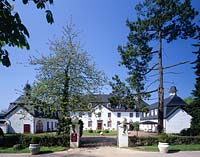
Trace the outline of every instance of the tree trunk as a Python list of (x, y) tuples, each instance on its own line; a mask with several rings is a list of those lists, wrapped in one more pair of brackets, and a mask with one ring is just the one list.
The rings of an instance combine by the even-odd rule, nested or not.
[(159, 134), (163, 132), (163, 121), (164, 113), (163, 115), (164, 111), (163, 113), (164, 107), (164, 95), (163, 80), (163, 73), (162, 58), (162, 32), (160, 31), (158, 32), (159, 38), (159, 46), (158, 57), (159, 73), (159, 80), (158, 95), (158, 132)]

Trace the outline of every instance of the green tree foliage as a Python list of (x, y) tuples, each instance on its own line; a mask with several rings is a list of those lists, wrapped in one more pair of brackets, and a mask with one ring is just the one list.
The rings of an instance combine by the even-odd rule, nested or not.
[[(193, 21), (195, 17), (198, 13), (191, 5), (191, 1), (189, 0), (182, 1), (178, 0), (146, 0), (139, 3), (135, 8), (137, 15), (136, 21), (127, 20), (127, 26), (129, 27), (130, 31), (127, 44), (124, 46), (119, 46), (118, 50), (121, 56), (121, 64), (125, 66), (128, 70), (129, 76), (127, 80), (129, 84), (131, 89), (135, 90), (137, 93), (146, 94), (152, 92), (145, 89), (148, 88), (147, 81), (148, 83), (147, 76), (151, 71), (155, 70), (159, 71), (159, 78), (154, 82), (159, 81), (159, 86), (157, 90), (158, 92), (158, 129), (160, 134), (163, 130), (163, 103), (164, 97), (163, 74), (163, 70), (174, 66), (176, 65), (172, 65), (164, 67), (163, 68), (162, 57), (163, 40), (169, 43), (179, 38), (184, 39), (194, 37), (197, 27)], [(151, 45), (153, 41), (158, 41), (158, 47), (156, 48)], [(155, 54), (157, 54), (158, 59), (156, 63), (153, 63), (153, 59)], [(184, 63), (182, 62), (177, 65)]]
[[(8, 46), (13, 47), (24, 48), (29, 49), (30, 48), (29, 44), (27, 40), (27, 37), (29, 37), (29, 33), (27, 29), (23, 23), (22, 22), (19, 13), (14, 10), (14, 6), (7, 0), (1, 0), (0, 3), (0, 61), (4, 66), (8, 67), (12, 64), (11, 63), (9, 59), (9, 55), (8, 51), (3, 47)], [(53, 4), (53, 0), (33, 0), (32, 2), (35, 4), (38, 9), (45, 9), (47, 5), (48, 1), (50, 3), (48, 4)], [(53, 21), (53, 16), (50, 10), (46, 10), (46, 16), (47, 22), (52, 24), (54, 20)], [(28, 4), (30, 0), (22, 0), (23, 4)]]
[(49, 104), (52, 104), (52, 108), (56, 110), (60, 110), (63, 117), (60, 119), (64, 122), (66, 117), (69, 117), (69, 112), (74, 112), (78, 110), (88, 109), (89, 103), (90, 95), (100, 92), (101, 88), (104, 84), (106, 80), (106, 78), (103, 72), (96, 69), (95, 64), (91, 60), (91, 58), (86, 51), (83, 50), (78, 39), (79, 32), (75, 31), (74, 24), (70, 23), (65, 27), (63, 29), (63, 35), (60, 40), (49, 41), (50, 49), (51, 53), (47, 56), (38, 57), (32, 57), (31, 64), (38, 65), (37, 81), (34, 84), (33, 92), (35, 96), (39, 99), (44, 101)]
[(119, 76), (115, 75), (116, 76), (112, 77), (113, 82), (110, 82), (110, 86), (112, 87), (112, 91), (111, 95), (112, 95), (109, 99), (112, 108), (121, 107), (125, 108), (126, 109), (134, 109), (136, 111), (147, 111), (147, 104), (141, 99), (140, 95), (132, 94), (129, 87), (127, 87), (125, 83), (120, 80)]
[(190, 96), (184, 99), (184, 101), (189, 105), (191, 105), (193, 103), (194, 99), (192, 96)]
[(192, 63), (195, 64), (195, 65), (194, 70), (195, 68), (196, 79), (195, 88), (192, 93), (194, 97), (193, 100), (193, 102), (188, 106), (190, 115), (192, 116), (191, 127), (191, 129), (194, 135), (196, 135), (200, 134), (200, 28), (198, 29), (199, 33), (196, 37), (197, 42), (198, 41), (196, 44), (192, 45), (198, 49), (193, 53), (197, 55), (197, 58), (195, 62)]

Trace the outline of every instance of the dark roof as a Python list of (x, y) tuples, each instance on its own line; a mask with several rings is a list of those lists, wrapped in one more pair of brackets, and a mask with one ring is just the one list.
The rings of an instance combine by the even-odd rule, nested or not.
[(176, 86), (171, 86), (169, 92), (170, 93), (176, 93), (177, 91)]
[[(50, 113), (50, 115), (46, 115), (42, 109), (42, 105), (43, 105), (45, 104), (38, 100), (37, 101), (38, 105), (34, 105), (33, 101), (27, 96), (23, 95), (19, 96), (14, 102), (10, 103), (10, 104), (7, 111), (2, 117), (6, 117), (8, 115), (18, 107), (20, 107), (24, 109), (33, 116), (35, 117), (48, 118), (58, 118), (58, 115), (56, 114), (51, 115)], [(41, 107), (41, 111), (39, 113), (38, 110), (39, 105)], [(1, 119), (1, 115), (0, 117)]]
[[(167, 118), (178, 109), (180, 108), (184, 109), (187, 104), (185, 103), (183, 99), (182, 99), (176, 95), (172, 95), (168, 97), (169, 98), (164, 99), (164, 116), (165, 120)], [(158, 119), (158, 115), (151, 115), (151, 110), (157, 109), (158, 108), (158, 104), (157, 102), (151, 105), (149, 105), (149, 107), (150, 115), (147, 117), (142, 117), (141, 120), (147, 120)]]
[(0, 119), (4, 119), (5, 115), (5, 113), (0, 113)]
[(140, 124), (159, 124), (157, 122), (149, 121), (148, 120), (146, 121), (140, 122)]
[[(110, 103), (109, 98), (113, 97), (112, 96), (111, 94), (98, 94), (93, 96), (92, 96), (90, 100), (90, 102), (93, 106), (94, 107), (99, 106), (97, 105), (102, 105), (108, 109), (113, 112), (132, 112), (136, 111), (134, 109), (130, 109), (126, 107), (125, 107), (122, 105), (119, 109), (118, 107), (114, 108), (111, 108), (111, 105), (107, 105)], [(143, 105), (148, 106), (149, 106), (146, 102), (142, 100)], [(138, 104), (140, 103), (136, 100), (135, 101), (136, 105), (139, 106)]]

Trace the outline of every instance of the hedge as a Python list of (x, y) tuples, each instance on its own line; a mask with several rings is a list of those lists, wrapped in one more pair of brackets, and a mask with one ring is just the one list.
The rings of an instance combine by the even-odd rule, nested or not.
[(69, 140), (70, 140), (69, 136), (63, 135), (42, 135), (20, 134), (9, 134), (11, 135), (6, 135), (2, 138), (0, 138), (0, 147), (12, 147), (17, 144), (21, 144), (24, 147), (28, 147), (30, 143), (33, 136), (39, 137), (40, 145), (45, 146), (69, 146)]
[[(138, 146), (142, 146), (157, 145), (159, 141), (158, 138), (158, 136), (152, 137), (142, 137), (130, 136), (129, 139), (129, 146), (131, 147)], [(200, 144), (200, 136), (169, 136), (168, 139), (170, 145), (189, 144)]]

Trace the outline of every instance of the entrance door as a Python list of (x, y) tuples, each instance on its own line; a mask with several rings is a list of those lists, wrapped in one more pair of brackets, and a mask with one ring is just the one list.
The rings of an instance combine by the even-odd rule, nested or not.
[(24, 124), (24, 133), (30, 133), (30, 124)]
[(98, 130), (102, 130), (102, 120), (97, 120), (97, 128)]

